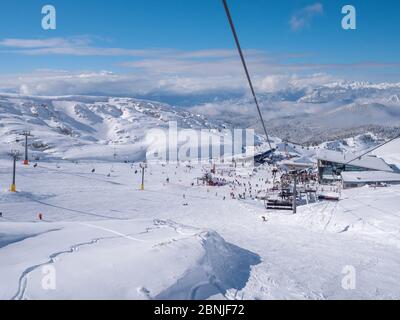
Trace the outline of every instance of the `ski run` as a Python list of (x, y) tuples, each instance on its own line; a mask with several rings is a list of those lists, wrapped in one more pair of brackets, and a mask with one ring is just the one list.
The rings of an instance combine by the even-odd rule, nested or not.
[[(341, 190), (340, 201), (314, 201), (298, 206), (296, 215), (289, 211), (266, 210), (262, 195), (273, 186), (273, 168), (267, 164), (260, 165), (247, 174), (240, 175), (229, 165), (217, 165), (214, 178), (222, 184), (211, 186), (198, 180), (213, 169), (211, 165), (171, 164), (147, 164), (144, 190), (140, 190), (141, 178), (140, 163), (49, 161), (23, 166), (18, 163), (17, 193), (8, 192), (11, 162), (3, 158), (0, 162), (0, 178), (2, 191), (0, 195), (0, 299), (295, 299), (399, 299), (400, 233), (400, 186), (368, 187)], [(354, 271), (353, 286), (346, 286), (350, 272)]]

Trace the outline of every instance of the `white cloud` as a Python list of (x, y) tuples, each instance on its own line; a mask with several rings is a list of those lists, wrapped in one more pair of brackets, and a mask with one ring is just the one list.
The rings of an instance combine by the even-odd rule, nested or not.
[(189, 77), (168, 76), (157, 77), (144, 74), (117, 74), (109, 72), (84, 72), (50, 71), (37, 71), (29, 74), (19, 75), (9, 75), (0, 77), (0, 91), (8, 91), (17, 92), (28, 95), (64, 95), (87, 94), (112, 95), (145, 95), (153, 93), (166, 93), (183, 95), (222, 90), (228, 90), (239, 89), (243, 86), (236, 82), (234, 83), (228, 79), (205, 79)]
[(68, 41), (62, 38), (51, 38), (49, 39), (5, 39), (1, 41), (0, 42), (0, 46), (24, 49), (28, 48), (32, 49), (36, 48), (57, 47), (65, 47), (70, 45), (74, 42)]
[[(112, 56), (119, 57), (118, 69), (125, 68), (123, 72), (116, 73), (106, 72), (88, 72), (83, 70), (78, 72), (51, 70), (39, 70), (29, 74), (0, 76), (0, 91), (12, 91), (26, 94), (49, 95), (89, 94), (141, 96), (146, 95), (208, 95), (240, 95), (249, 91), (241, 63), (236, 50), (232, 49), (209, 49), (193, 51), (186, 51), (170, 49), (135, 49), (115, 48), (92, 46), (96, 39), (84, 36), (69, 38), (29, 39), (5, 39), (0, 41), (0, 54), (5, 49), (24, 55), (61, 55)], [(320, 85), (333, 80), (328, 74), (333, 70), (346, 69), (351, 70), (355, 68), (369, 70), (375, 68), (400, 67), (399, 63), (359, 62), (344, 64), (324, 64), (306, 61), (311, 57), (296, 53), (284, 53), (274, 56), (260, 50), (245, 50), (247, 63), (258, 93), (271, 93), (291, 87), (299, 87)], [(315, 5), (304, 11), (309, 12), (318, 12), (318, 6)], [(303, 57), (303, 62), (290, 63), (293, 58), (297, 60)]]
[[(28, 95), (66, 95), (87, 94), (110, 95), (122, 95), (139, 96), (157, 94), (191, 95), (213, 93), (228, 93), (243, 94), (249, 91), (244, 78), (220, 75), (214, 75), (207, 77), (199, 75), (177, 76), (161, 74), (136, 73), (120, 74), (105, 71), (99, 72), (76, 72), (41, 70), (29, 74), (0, 76), (0, 91), (10, 91)], [(283, 90), (289, 87), (303, 87), (324, 84), (334, 79), (326, 74), (318, 74), (310, 76), (290, 76), (279, 74), (263, 77), (255, 77), (255, 84), (258, 93), (265, 93)]]
[(320, 3), (315, 3), (315, 4), (307, 6), (303, 8), (297, 12), (291, 17), (290, 22), (289, 22), (292, 30), (296, 31), (301, 29), (309, 25), (314, 17), (322, 15), (324, 12), (323, 5)]
[(77, 36), (79, 37), (61, 38), (31, 39), (16, 39), (14, 38), (4, 39), (0, 41), (0, 47), (4, 48), (0, 52), (11, 52), (24, 55), (60, 55), (83, 56), (121, 56), (144, 57), (158, 56), (161, 54), (168, 54), (170, 55), (176, 52), (175, 50), (163, 49), (131, 49), (107, 47), (101, 47), (93, 45), (95, 38), (87, 36)]
[(289, 85), (289, 81), (290, 77), (289, 76), (281, 75), (276, 75), (272, 76), (267, 76), (263, 79), (261, 81), (259, 87), (261, 91), (266, 92), (275, 92), (284, 89)]

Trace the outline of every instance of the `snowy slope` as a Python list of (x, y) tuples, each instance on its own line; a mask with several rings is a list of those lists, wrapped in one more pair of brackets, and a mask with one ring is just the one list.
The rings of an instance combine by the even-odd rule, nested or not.
[(16, 144), (17, 134), (25, 130), (30, 130), (35, 137), (30, 148), (37, 156), (49, 158), (70, 159), (82, 159), (113, 160), (116, 147), (119, 159), (144, 160), (147, 146), (144, 140), (148, 130), (158, 128), (166, 129), (170, 121), (176, 121), (180, 129), (196, 129), (194, 130), (222, 127), (211, 123), (204, 117), (164, 104), (127, 98), (90, 97), (80, 96), (56, 97), (31, 97), (7, 94), (1, 94), (0, 99), (0, 141), (2, 156), (12, 148), (22, 148), (22, 143)]
[(370, 149), (384, 142), (386, 140), (381, 139), (372, 133), (367, 133), (353, 137), (337, 140), (322, 143), (320, 146), (322, 148), (326, 148), (332, 150), (343, 152), (362, 152)]
[(398, 139), (390, 143), (375, 151), (374, 154), (381, 157), (391, 164), (395, 164), (400, 170), (400, 139)]
[[(148, 130), (157, 128), (166, 129), (169, 121), (176, 121), (180, 129), (195, 129), (224, 128), (237, 121), (243, 125), (240, 117), (235, 116), (236, 106), (221, 103), (227, 116), (224, 123), (216, 114), (211, 115), (212, 121), (199, 113), (200, 109), (194, 109), (197, 113), (192, 113), (187, 110), (163, 104), (128, 98), (94, 97), (82, 96), (54, 97), (34, 97), (6, 94), (0, 94), (0, 156), (4, 158), (9, 149), (23, 149), (23, 142), (18, 133), (28, 129), (36, 136), (29, 146), (32, 155), (43, 158), (78, 160), (144, 160), (147, 151), (158, 148), (158, 143), (150, 149), (145, 137)], [(331, 142), (321, 144), (331, 149), (357, 151), (364, 150), (381, 142), (384, 138), (393, 136), (398, 131), (389, 129), (389, 125), (396, 125), (400, 120), (400, 108), (395, 103), (389, 106), (377, 103), (373, 104), (350, 103), (346, 105), (327, 109), (322, 112), (310, 108), (308, 116), (297, 118), (295, 110), (291, 107), (286, 111), (295, 114), (291, 117), (267, 123), (269, 129), (280, 137), (298, 142), (307, 141), (317, 145), (326, 140)], [(357, 127), (363, 123), (376, 123), (371, 127)], [(253, 115), (244, 104), (242, 112)], [(207, 105), (201, 111), (207, 113)], [(252, 127), (260, 125), (252, 122)], [(296, 109), (302, 109), (297, 104)], [(274, 113), (272, 109), (267, 114)]]
[[(172, 222), (173, 221), (153, 220), (109, 221), (93, 223), (57, 223), (57, 230), (46, 229), (42, 227), (35, 227), (37, 234), (31, 234), (25, 241), (9, 241), (2, 251), (1, 259), (4, 279), (0, 295), (0, 299), (12, 298), (17, 299), (164, 299), (206, 299), (212, 296), (220, 296), (235, 283), (235, 273), (250, 272), (251, 265), (259, 263), (258, 256), (227, 243), (215, 232), (189, 227)], [(57, 272), (57, 291), (44, 291), (41, 286), (43, 266), (53, 266)], [(16, 227), (12, 224), (3, 223), (1, 228)], [(21, 225), (12, 231), (26, 230), (25, 225)], [(25, 251), (27, 246), (31, 246), (32, 250), (28, 255)], [(35, 266), (29, 266), (34, 261), (38, 261)], [(21, 274), (19, 282), (14, 281)], [(245, 287), (245, 282), (241, 282), (241, 287)], [(224, 268), (229, 267), (229, 274)], [(75, 269), (74, 276), (70, 271)], [(161, 264), (166, 267), (160, 269)]]
[[(400, 299), (398, 288), (400, 259), (398, 253), (400, 246), (399, 227), (400, 219), (399, 206), (400, 188), (395, 186), (382, 189), (364, 188), (360, 190), (344, 190), (340, 203), (322, 202), (298, 207), (298, 215), (281, 212), (266, 212), (262, 201), (229, 199), (230, 187), (210, 188), (190, 184), (203, 172), (201, 167), (189, 169), (185, 166), (150, 166), (147, 173), (145, 191), (138, 190), (141, 178), (129, 164), (114, 164), (111, 177), (107, 177), (111, 166), (105, 163), (87, 164), (62, 163), (57, 169), (56, 164), (46, 163), (37, 168), (21, 167), (17, 182), (19, 193), (13, 194), (3, 191), (0, 195), (0, 200), (3, 216), (0, 220), (0, 299), (72, 298), (113, 299), (208, 299)], [(55, 267), (57, 283), (56, 291), (42, 289), (44, 267)], [(342, 288), (343, 272), (348, 265), (356, 268), (356, 290)], [(262, 179), (271, 177), (271, 171), (266, 167), (258, 169), (256, 176), (239, 178), (244, 183), (260, 184)], [(0, 161), (0, 180), (4, 189), (9, 179), (9, 162)], [(43, 213), (45, 222), (38, 222), (37, 213)], [(94, 175), (89, 172), (94, 165), (97, 170)]]
[[(340, 203), (320, 202), (299, 206), (297, 215), (279, 212), (266, 212), (263, 201), (230, 199), (230, 186), (214, 188), (197, 185), (197, 180), (209, 167), (181, 164), (149, 164), (145, 177), (145, 191), (139, 191), (142, 178), (138, 164), (127, 164), (122, 160), (143, 160), (148, 146), (144, 138), (147, 129), (166, 128), (169, 120), (176, 120), (181, 128), (201, 129), (224, 126), (213, 124), (204, 117), (166, 105), (128, 98), (80, 97), (26, 97), (15, 95), (0, 95), (0, 213), (0, 299), (319, 299), (399, 299), (400, 235), (399, 186), (344, 190)], [(318, 149), (358, 152), (370, 149), (383, 141), (378, 134), (363, 132), (363, 134), (328, 141), (312, 147), (304, 147), (273, 137), (273, 144), (280, 153), (314, 160)], [(16, 143), (17, 133), (23, 130), (31, 130), (35, 137), (30, 151), (47, 161), (38, 161), (38, 167), (17, 165), (17, 193), (9, 193), (12, 163), (4, 155), (13, 147), (22, 148), (22, 142)], [(272, 173), (269, 167), (261, 166), (250, 176), (243, 174), (237, 176), (241, 184), (233, 190), (237, 193), (247, 191), (250, 184), (261, 193), (272, 187)], [(396, 141), (375, 152), (391, 163), (400, 165), (400, 143)], [(356, 290), (346, 290), (342, 285), (344, 269), (350, 266), (355, 269), (357, 276)], [(57, 282), (55, 290), (47, 290), (42, 287), (44, 273), (51, 267), (55, 269)], [(86, 160), (74, 163), (59, 159)], [(257, 151), (265, 151), (265, 140)], [(38, 213), (43, 214), (44, 220), (39, 222)]]

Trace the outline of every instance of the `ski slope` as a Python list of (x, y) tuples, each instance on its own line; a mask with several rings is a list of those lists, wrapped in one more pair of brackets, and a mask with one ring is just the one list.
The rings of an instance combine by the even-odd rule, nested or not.
[[(151, 164), (147, 170), (144, 191), (140, 191), (141, 176), (137, 164), (122, 164), (102, 162), (43, 162), (36, 168), (18, 165), (17, 188), (19, 193), (11, 194), (7, 190), (10, 179), (10, 161), (0, 160), (0, 211), (4, 214), (0, 221), (0, 299), (340, 299), (399, 299), (400, 233), (400, 186), (379, 189), (367, 188), (344, 191), (340, 203), (321, 202), (299, 207), (297, 216), (286, 212), (266, 212), (262, 201), (230, 199), (230, 186), (215, 188), (196, 185), (196, 178), (202, 175), (205, 168), (198, 166)], [(260, 191), (270, 186), (270, 169), (261, 166), (254, 176), (236, 178)], [(342, 283), (346, 266), (353, 266), (356, 271), (356, 290), (344, 290)], [(48, 266), (54, 267), (56, 274), (56, 290), (44, 290), (42, 284)], [(38, 221), (38, 213), (42, 213), (45, 221)], [(239, 187), (235, 192), (243, 192)]]
[(377, 155), (377, 156), (382, 157), (382, 158), (389, 163), (395, 164), (400, 170), (400, 139), (397, 139), (387, 144), (373, 153)]
[(11, 149), (23, 149), (23, 142), (19, 134), (25, 131), (30, 131), (33, 135), (29, 142), (30, 157), (51, 160), (73, 160), (114, 161), (117, 151), (119, 160), (142, 161), (146, 160), (146, 152), (159, 146), (157, 142), (147, 141), (147, 134), (152, 130), (169, 130), (169, 122), (175, 122), (179, 129), (206, 130), (223, 128), (223, 123), (213, 123), (203, 116), (166, 104), (130, 98), (80, 96), (62, 96), (58, 97), (28, 96), (0, 93), (0, 157), (4, 158)]

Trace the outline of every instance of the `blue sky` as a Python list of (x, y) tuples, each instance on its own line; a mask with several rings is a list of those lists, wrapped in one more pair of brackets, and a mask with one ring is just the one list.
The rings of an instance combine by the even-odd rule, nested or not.
[[(45, 93), (56, 88), (43, 84), (44, 79), (64, 84), (66, 93), (84, 93), (114, 86), (117, 94), (129, 93), (131, 87), (135, 87), (131, 94), (155, 91), (182, 91), (236, 90), (241, 86), (243, 78), (233, 41), (220, 0), (84, 0), (80, 1), (62, 0), (8, 0), (1, 2), (0, 22), (0, 87), (4, 90), (20, 90), (33, 93)], [(228, 0), (232, 13), (253, 74), (260, 90), (277, 90), (293, 78), (320, 81), (331, 81), (338, 79), (399, 82), (400, 78), (400, 44), (398, 40), (400, 4), (397, 0), (318, 0), (314, 1), (302, 0)], [(341, 28), (341, 8), (346, 4), (353, 4), (357, 10), (357, 30), (347, 32)], [(47, 4), (53, 4), (57, 10), (57, 30), (46, 31), (41, 28), (41, 7)], [(79, 89), (66, 79), (83, 79), (87, 79)], [(41, 87), (36, 83), (42, 80)], [(63, 89), (57, 87), (57, 93)]]

